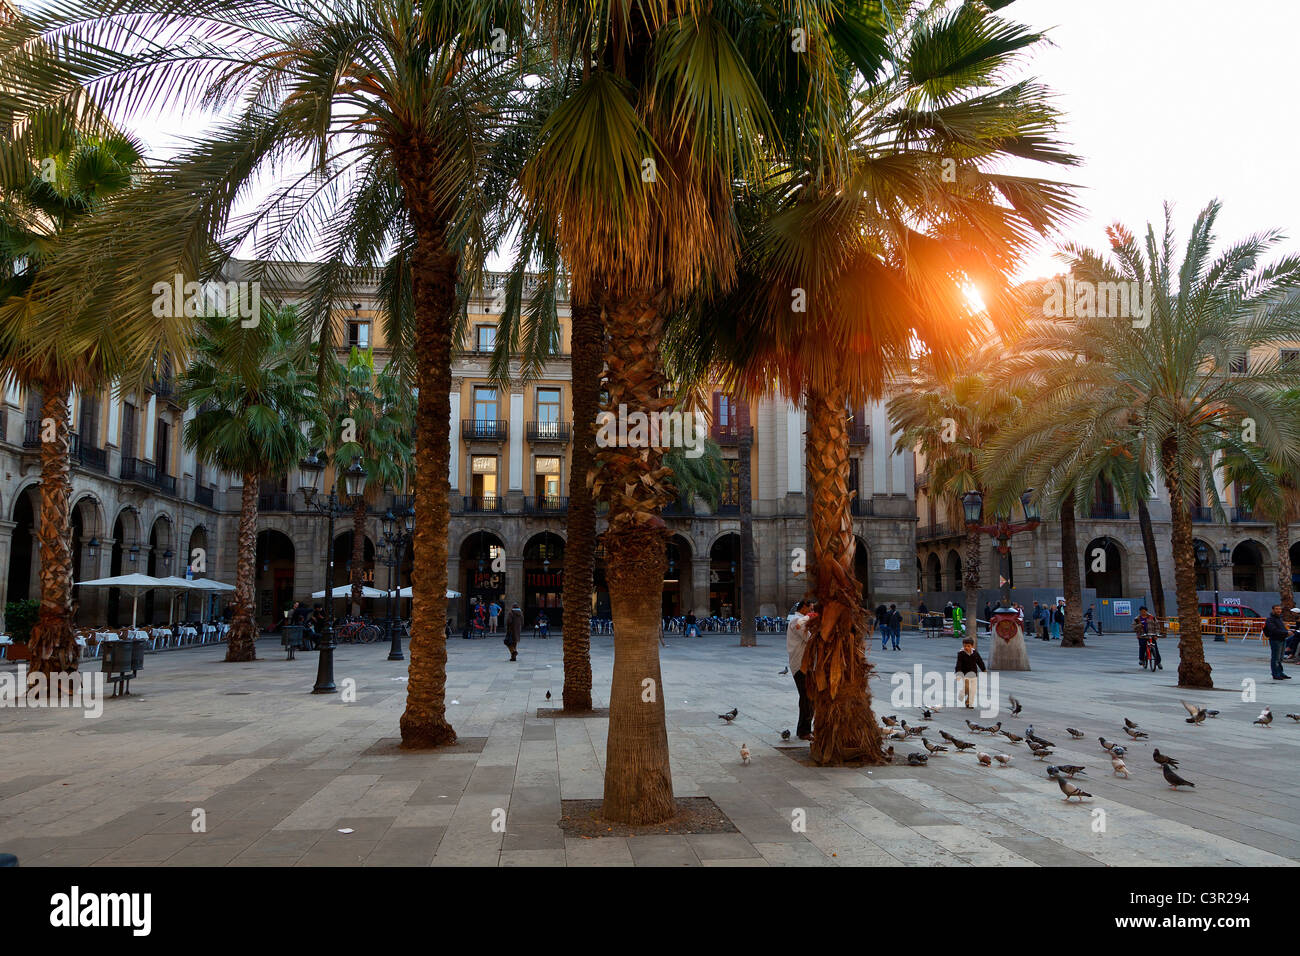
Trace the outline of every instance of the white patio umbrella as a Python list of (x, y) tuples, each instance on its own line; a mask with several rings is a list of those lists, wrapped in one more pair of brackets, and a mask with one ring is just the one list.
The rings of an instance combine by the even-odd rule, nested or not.
[(140, 573), (131, 574), (85, 581), (74, 582), (74, 586), (118, 588), (131, 591), (133, 604), (132, 617), (132, 628), (136, 627), (136, 615), (139, 592), (169, 587), (161, 581), (163, 580)]
[[(197, 589), (193, 580), (175, 576), (166, 576), (158, 579), (157, 587), (169, 589), (179, 592)], [(173, 594), (169, 600), (169, 626), (174, 622), (174, 603), (177, 595)]]
[[(348, 584), (336, 586), (331, 594), (334, 599), (350, 597), (352, 590), (352, 586)], [(369, 586), (362, 586), (362, 598), (381, 598), (386, 596), (386, 592), (374, 588)], [(313, 598), (323, 598), (327, 593), (323, 590), (315, 592), (310, 596)]]
[[(413, 587), (409, 585), (398, 590), (396, 595), (400, 598), (413, 598)], [(449, 589), (447, 589), (445, 595), (447, 599), (457, 598), (461, 596), (461, 592)]]

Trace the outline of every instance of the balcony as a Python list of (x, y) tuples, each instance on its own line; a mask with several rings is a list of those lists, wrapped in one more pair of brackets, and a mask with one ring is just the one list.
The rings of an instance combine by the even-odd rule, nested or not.
[(214, 508), (214, 489), (210, 487), (196, 486), (195, 491), (195, 502), (203, 507)]
[(849, 445), (854, 445), (861, 446), (870, 444), (870, 428), (869, 424), (856, 418), (849, 423)]
[(473, 513), (505, 513), (505, 500), (503, 496), (463, 496), (463, 511)]
[(467, 441), (487, 441), (502, 442), (506, 440), (508, 433), (508, 422), (504, 420), (474, 419), (463, 419), (462, 424), (462, 438)]
[(661, 511), (662, 516), (667, 517), (690, 517), (694, 516), (694, 507), (692, 502), (680, 499), (677, 499), (664, 506)]
[(1213, 515), (1211, 507), (1197, 506), (1189, 506), (1188, 511), (1192, 521), (1197, 522), (1208, 523), (1213, 521)]
[(964, 526), (958, 526), (941, 523), (917, 528), (916, 537), (918, 541), (961, 536), (965, 536), (966, 532)]
[(1128, 511), (1119, 508), (1113, 503), (1095, 502), (1089, 510), (1089, 516), (1094, 519), (1111, 520), (1127, 520), (1131, 517)]
[(855, 516), (874, 516), (873, 499), (869, 498), (854, 497), (851, 503), (851, 513)]
[(156, 378), (150, 383), (149, 388), (158, 398), (171, 398), (174, 394), (175, 390), (173, 380), (169, 377)]
[(1231, 522), (1256, 523), (1268, 523), (1268, 519), (1260, 513), (1248, 508), (1242, 508), (1238, 507), (1231, 510)]
[(568, 496), (547, 496), (528, 496), (524, 498), (524, 513), (529, 514), (562, 514), (567, 513), (568, 505)]
[(570, 422), (549, 421), (545, 422), (526, 422), (526, 433), (529, 441), (535, 443), (551, 442), (558, 443), (568, 443), (572, 436), (572, 428)]
[(723, 499), (719, 504), (715, 510), (715, 514), (720, 516), (729, 515), (740, 515), (740, 503), (737, 501), (731, 501)]
[(107, 474), (107, 454), (105, 449), (98, 448), (82, 442), (76, 433), (72, 433), (70, 437), (69, 452), (71, 461), (85, 469)]
[(176, 492), (176, 477), (160, 472), (155, 463), (135, 458), (123, 457), (121, 463), (120, 478), (124, 481), (130, 481), (156, 488), (166, 494), (175, 496)]
[(293, 497), (289, 492), (260, 492), (258, 499), (258, 512), (293, 512)]
[(710, 437), (718, 444), (722, 446), (734, 446), (739, 444), (741, 438), (748, 435), (752, 435), (752, 429), (748, 426), (742, 426), (735, 421), (724, 423), (713, 423), (710, 428)]
[(24, 424), (23, 448), (38, 448), (41, 444), (41, 423), (40, 419), (27, 419)]

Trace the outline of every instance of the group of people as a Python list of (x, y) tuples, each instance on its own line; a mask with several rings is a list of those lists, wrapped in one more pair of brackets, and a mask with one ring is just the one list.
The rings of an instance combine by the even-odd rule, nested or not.
[(295, 601), (293, 606), (284, 619), (286, 624), (303, 627), (302, 643), (304, 648), (313, 650), (317, 649), (322, 638), (326, 623), (326, 616), (320, 603), (314, 604), (310, 610), (300, 601)]
[[(513, 603), (511, 610), (503, 615), (503, 606), (494, 600), (489, 603), (471, 597), (471, 609), (464, 625), (463, 639), (483, 638), (488, 634), (498, 633), (500, 624), (508, 634), (512, 617), (515, 611), (519, 611), (519, 631), (522, 632), (523, 622), (523, 613), (517, 602)], [(544, 611), (540, 611), (535, 621), (536, 636), (542, 639), (549, 638), (549, 620)]]
[(874, 622), (882, 641), (881, 649), (885, 650), (892, 640), (892, 650), (901, 650), (900, 646), (902, 615), (895, 604), (890, 603), (887, 608), (883, 603), (876, 608)]

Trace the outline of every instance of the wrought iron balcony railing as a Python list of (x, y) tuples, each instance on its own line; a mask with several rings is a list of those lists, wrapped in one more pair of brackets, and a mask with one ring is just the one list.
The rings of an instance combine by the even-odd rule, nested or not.
[(462, 424), (462, 438), (466, 440), (503, 441), (508, 437), (508, 424), (507, 420), (483, 419), (463, 419)]
[(549, 496), (529, 496), (524, 498), (524, 512), (530, 514), (562, 514), (568, 512), (568, 496)]
[(572, 436), (572, 427), (570, 422), (552, 421), (535, 422), (531, 421), (527, 423), (527, 437), (530, 442), (547, 442), (566, 443), (570, 441)]

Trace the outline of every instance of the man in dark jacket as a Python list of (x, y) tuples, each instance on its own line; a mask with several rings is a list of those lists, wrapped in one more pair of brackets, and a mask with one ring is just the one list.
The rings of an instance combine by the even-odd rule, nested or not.
[(1159, 622), (1151, 615), (1146, 607), (1141, 606), (1138, 617), (1133, 624), (1133, 629), (1138, 642), (1139, 658), (1139, 664), (1143, 665), (1146, 659), (1146, 647), (1147, 639), (1151, 638), (1151, 653), (1155, 669), (1163, 669), (1158, 645), (1159, 629)]
[(505, 618), (505, 626), (506, 634), (504, 641), (511, 654), (510, 661), (517, 661), (517, 646), (519, 642), (524, 624), (524, 615), (516, 601), (512, 606)]
[(1264, 625), (1264, 636), (1269, 640), (1270, 654), (1270, 666), (1272, 679), (1277, 680), (1291, 679), (1283, 672), (1282, 660), (1285, 644), (1288, 634), (1288, 630), (1282, 615), (1282, 607), (1279, 603), (1272, 606), (1271, 612)]
[(875, 613), (875, 624), (878, 629), (882, 644), (882, 651), (887, 649), (889, 641), (889, 631), (888, 610), (883, 603), (877, 606)]

